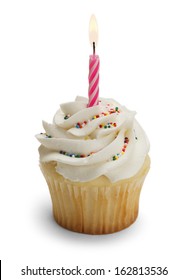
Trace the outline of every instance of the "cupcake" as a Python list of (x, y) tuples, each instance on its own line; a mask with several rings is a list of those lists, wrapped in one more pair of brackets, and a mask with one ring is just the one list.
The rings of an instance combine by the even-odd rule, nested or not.
[(140, 192), (145, 178), (149, 170), (150, 164), (150, 160), (148, 155), (149, 147), (149, 143), (145, 133), (135, 118), (135, 112), (128, 109), (112, 99), (100, 99), (99, 105), (91, 107), (87, 107), (88, 99), (78, 96), (74, 102), (65, 103), (60, 105), (60, 109), (56, 113), (53, 120), (53, 125), (43, 121), (44, 132), (36, 136), (41, 145), (39, 148), (40, 160), (40, 167), (48, 185), (52, 201), (53, 213), (56, 222), (61, 226), (72, 231), (90, 234), (105, 234), (119, 231), (129, 226), (136, 220), (138, 213)]

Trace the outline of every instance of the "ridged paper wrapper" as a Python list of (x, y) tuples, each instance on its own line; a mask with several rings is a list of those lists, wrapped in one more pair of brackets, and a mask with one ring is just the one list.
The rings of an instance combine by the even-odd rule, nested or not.
[(40, 167), (48, 185), (52, 201), (53, 213), (56, 222), (61, 226), (72, 231), (89, 234), (105, 234), (117, 232), (131, 225), (136, 219), (138, 215), (140, 192), (144, 181), (150, 167), (150, 158), (147, 156), (143, 165), (137, 174), (131, 178), (122, 180), (112, 183), (110, 181), (107, 177), (103, 176), (88, 182), (74, 182), (64, 178), (64, 177), (56, 172), (56, 162), (40, 163)]

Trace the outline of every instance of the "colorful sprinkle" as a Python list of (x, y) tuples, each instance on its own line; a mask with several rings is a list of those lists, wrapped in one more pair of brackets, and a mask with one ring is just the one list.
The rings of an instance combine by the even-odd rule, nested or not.
[[(108, 104), (107, 103), (106, 109), (107, 107), (107, 112), (103, 112), (99, 114), (95, 115), (90, 119), (86, 121), (80, 123), (76, 123), (75, 126), (75, 128), (81, 129), (82, 128), (89, 122), (93, 120), (95, 120), (101, 117), (107, 116), (114, 113), (119, 114), (120, 112), (119, 108), (118, 107), (108, 108), (108, 107), (112, 105)], [(101, 125), (103, 126), (99, 125), (100, 128), (104, 127), (105, 129), (108, 128), (115, 127), (118, 125), (115, 123), (109, 127), (109, 124)], [(65, 116), (64, 119), (68, 119), (70, 116), (70, 114), (69, 114)]]
[(135, 140), (138, 140), (138, 136), (137, 138), (135, 130), (134, 128)]
[(124, 144), (120, 153), (118, 153), (112, 157), (113, 162), (114, 161), (119, 159), (125, 152), (129, 141), (128, 137), (125, 137), (124, 142)]
[[(87, 155), (79, 153), (72, 153), (61, 150), (59, 153), (63, 155), (68, 156), (74, 158), (83, 158), (88, 157), (94, 154), (94, 152), (91, 152), (91, 153)], [(129, 141), (128, 137), (125, 137), (124, 140), (124, 144), (122, 148), (120, 153), (115, 154), (112, 158), (113, 161), (118, 160), (125, 152)]]
[(104, 128), (104, 129), (116, 127), (117, 125), (117, 123), (113, 123), (111, 122), (106, 124), (101, 124), (100, 123), (99, 128)]
[(127, 143), (128, 145), (129, 141), (128, 137), (125, 137), (124, 142), (125, 143)]
[(70, 114), (66, 114), (68, 115), (65, 115), (64, 119), (67, 120), (69, 117), (70, 119)]
[(45, 138), (52, 138), (52, 136), (50, 135), (45, 134), (47, 133), (40, 133), (40, 134), (45, 136)]
[(75, 128), (81, 129), (82, 128), (87, 124), (87, 121), (85, 121), (82, 123), (79, 122), (75, 124)]
[(40, 134), (45, 136), (45, 138), (52, 138), (52, 136), (42, 132)]
[(68, 156), (74, 158), (84, 158), (92, 155), (93, 154), (95, 153), (93, 152), (92, 152), (89, 154), (88, 155), (82, 154), (71, 153), (64, 151), (61, 150), (59, 153), (63, 155)]

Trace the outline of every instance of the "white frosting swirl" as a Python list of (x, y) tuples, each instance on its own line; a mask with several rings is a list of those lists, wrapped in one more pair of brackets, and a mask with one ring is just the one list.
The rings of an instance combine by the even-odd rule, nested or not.
[(39, 150), (41, 162), (57, 161), (56, 172), (73, 181), (89, 181), (103, 175), (107, 177), (113, 182), (134, 176), (139, 170), (144, 162), (146, 156), (149, 150), (149, 143), (146, 135), (143, 130), (135, 119), (135, 112), (129, 110), (122, 106), (112, 99), (101, 99), (100, 105), (87, 108), (88, 99), (81, 97), (77, 97), (75, 102), (66, 103), (61, 105), (54, 117), (53, 124), (42, 122), (46, 133), (35, 135), (41, 144)]

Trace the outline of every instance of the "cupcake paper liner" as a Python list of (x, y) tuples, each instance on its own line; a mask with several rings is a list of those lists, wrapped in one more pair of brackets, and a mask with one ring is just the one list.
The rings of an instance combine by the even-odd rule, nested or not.
[(40, 167), (48, 185), (51, 196), (53, 208), (53, 214), (57, 223), (61, 226), (72, 231), (90, 234), (105, 234), (119, 231), (131, 225), (136, 220), (138, 213), (140, 192), (145, 178), (150, 168), (150, 161), (149, 156), (147, 156), (143, 165), (139, 172), (134, 176), (128, 179), (121, 180), (112, 184), (106, 176), (101, 176), (98, 178), (89, 182), (72, 182), (56, 172), (55, 168), (56, 164), (55, 162), (45, 163), (40, 163)]

